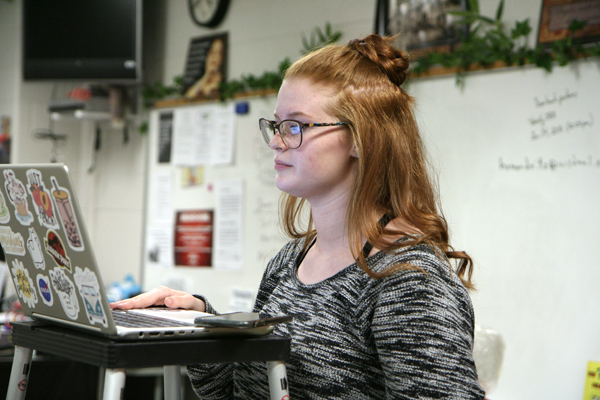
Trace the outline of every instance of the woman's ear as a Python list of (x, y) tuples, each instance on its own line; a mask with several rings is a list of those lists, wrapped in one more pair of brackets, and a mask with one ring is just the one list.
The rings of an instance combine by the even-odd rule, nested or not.
[(358, 158), (359, 158), (359, 153), (357, 148), (356, 145), (353, 145), (351, 149), (350, 155), (353, 157)]

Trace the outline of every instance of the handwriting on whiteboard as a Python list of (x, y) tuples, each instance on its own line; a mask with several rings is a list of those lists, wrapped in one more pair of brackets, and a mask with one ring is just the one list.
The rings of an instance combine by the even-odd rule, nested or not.
[(530, 134), (531, 140), (549, 139), (561, 135), (579, 133), (592, 132), (595, 118), (592, 112), (584, 110), (577, 112), (572, 110), (572, 106), (565, 112), (565, 104), (570, 103), (576, 103), (578, 98), (578, 92), (567, 89), (564, 92), (547, 94), (542, 97), (535, 96), (533, 100), (536, 108), (536, 114), (528, 118), (528, 122), (531, 128)]
[(542, 171), (579, 170), (592, 169), (600, 172), (600, 155), (598, 151), (599, 130), (596, 123), (597, 119), (598, 107), (594, 100), (590, 101), (590, 94), (582, 88), (574, 90), (570, 87), (563, 90), (554, 90), (534, 96), (527, 111), (523, 114), (529, 133), (528, 137), (522, 137), (525, 141), (519, 146), (513, 146), (514, 152), (497, 157), (497, 165), (500, 171)]
[(541, 170), (546, 171), (554, 171), (564, 169), (587, 168), (600, 168), (600, 159), (599, 159), (591, 155), (582, 158), (574, 155), (563, 159), (553, 158), (548, 158), (540, 156), (535, 158), (525, 157), (521, 160), (516, 161), (507, 161), (502, 157), (499, 158), (499, 166), (500, 170), (525, 171)]

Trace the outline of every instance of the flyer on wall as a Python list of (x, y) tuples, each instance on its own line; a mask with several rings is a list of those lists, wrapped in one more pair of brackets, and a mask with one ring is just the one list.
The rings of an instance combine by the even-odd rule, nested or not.
[(213, 227), (213, 210), (185, 210), (177, 212), (174, 230), (174, 253), (176, 266), (201, 267), (212, 267)]

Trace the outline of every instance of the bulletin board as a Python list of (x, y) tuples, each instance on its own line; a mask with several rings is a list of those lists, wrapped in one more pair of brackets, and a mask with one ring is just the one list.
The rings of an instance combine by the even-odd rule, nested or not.
[[(287, 241), (278, 226), (278, 205), (280, 193), (274, 184), (275, 174), (272, 151), (264, 142), (258, 128), (258, 118), (273, 116), (276, 99), (274, 95), (227, 102), (208, 102), (182, 107), (153, 109), (150, 114), (150, 121), (145, 220), (146, 233), (143, 260), (143, 289), (147, 290), (159, 285), (165, 285), (194, 293), (205, 295), (220, 312), (245, 310), (251, 306), (266, 264)], [(183, 266), (178, 264), (194, 264), (174, 254), (158, 254), (161, 248), (156, 242), (165, 241), (176, 242), (179, 228), (186, 229), (185, 223), (177, 224), (177, 214), (187, 214), (187, 220), (200, 229), (201, 222), (194, 221), (206, 220), (208, 214), (212, 214), (213, 227), (212, 236), (214, 245), (218, 237), (222, 238), (228, 226), (241, 230), (238, 253), (241, 260), (229, 258), (229, 262), (222, 262), (219, 266), (204, 262), (202, 266)], [(177, 132), (185, 123), (182, 119), (199, 115), (211, 108), (220, 112), (233, 114), (233, 143), (220, 142), (221, 149), (210, 148), (201, 143), (196, 153), (204, 152), (207, 159), (201, 164), (185, 164), (187, 155), (178, 154), (184, 164), (177, 160)], [(241, 219), (233, 218), (227, 223), (218, 225), (218, 219), (227, 214), (227, 205), (241, 201)], [(221, 196), (223, 189), (242, 192), (231, 197), (232, 202)], [(236, 245), (235, 237), (230, 248), (221, 249), (230, 253)], [(231, 148), (231, 159), (227, 160), (228, 148)], [(218, 249), (213, 248), (213, 262)], [(221, 160), (210, 160), (216, 154)], [(200, 233), (195, 240), (203, 241)], [(203, 258), (201, 253), (196, 259)]]
[(577, 61), (563, 69), (556, 65), (552, 73), (533, 67), (511, 68), (468, 74), (464, 87), (457, 87), (454, 76), (414, 80), (407, 89), (417, 100), (417, 114), (439, 182), (442, 206), (451, 228), (451, 236), (456, 248), (467, 251), (474, 259), (476, 291), (472, 294), (477, 324), (497, 331), (503, 336), (506, 348), (498, 387), (486, 397), (496, 400), (544, 398), (565, 399), (582, 399), (588, 361), (600, 361), (600, 319), (597, 312), (600, 301), (600, 61), (596, 59)]

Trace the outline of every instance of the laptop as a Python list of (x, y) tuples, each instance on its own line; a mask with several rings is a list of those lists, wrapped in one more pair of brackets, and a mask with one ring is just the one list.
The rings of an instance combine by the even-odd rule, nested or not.
[(194, 319), (199, 316), (207, 316), (211, 314), (188, 310), (174, 310), (161, 307), (123, 311), (111, 311), (103, 282), (84, 223), (67, 167), (62, 164), (0, 164), (0, 243), (5, 254), (8, 269), (24, 313), (33, 319), (83, 330), (115, 339), (131, 340), (188, 338), (230, 335), (260, 335), (269, 333), (273, 327), (254, 328), (242, 331), (230, 328), (211, 328), (194, 326)]

